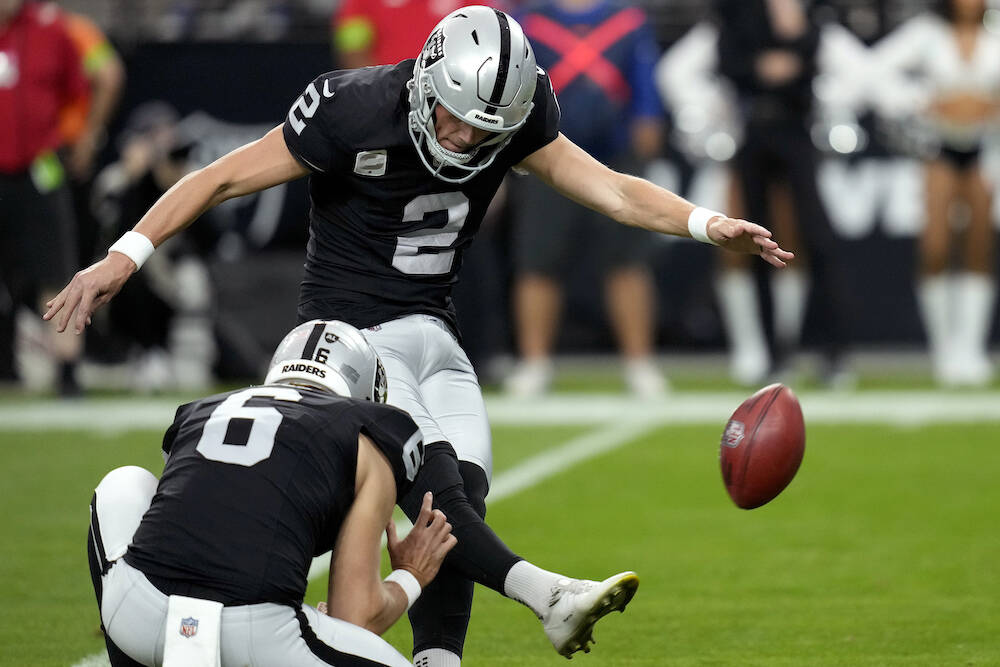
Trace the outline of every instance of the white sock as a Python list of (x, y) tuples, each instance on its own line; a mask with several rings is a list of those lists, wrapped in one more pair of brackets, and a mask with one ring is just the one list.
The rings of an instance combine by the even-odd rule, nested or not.
[(785, 268), (771, 273), (770, 286), (774, 315), (775, 337), (779, 343), (789, 349), (796, 348), (800, 340), (808, 300), (809, 280), (804, 271), (795, 269), (790, 270)]
[(958, 309), (956, 320), (958, 327), (956, 335), (961, 353), (974, 364), (988, 364), (987, 350), (988, 340), (993, 318), (993, 310), (996, 293), (996, 287), (992, 275), (970, 272), (962, 272), (956, 278), (956, 294)]
[(726, 270), (716, 279), (715, 286), (721, 314), (731, 352), (731, 372), (734, 379), (743, 384), (755, 384), (764, 377), (770, 367), (770, 355), (766, 344), (756, 287), (752, 276), (748, 270)]
[(918, 302), (924, 325), (935, 375), (939, 381), (947, 381), (952, 347), (952, 299), (951, 278), (943, 273), (919, 278), (917, 290)]
[(458, 655), (444, 649), (438, 648), (432, 648), (418, 652), (414, 657), (413, 663), (415, 667), (460, 667), (461, 661)]
[(541, 569), (522, 559), (516, 563), (509, 571), (504, 582), (504, 595), (527, 606), (541, 619), (547, 610), (552, 587), (560, 580), (566, 578), (561, 575)]

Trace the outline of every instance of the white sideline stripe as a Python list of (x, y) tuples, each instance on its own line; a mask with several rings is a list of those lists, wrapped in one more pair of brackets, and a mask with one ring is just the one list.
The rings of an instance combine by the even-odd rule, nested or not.
[(110, 663), (106, 653), (100, 653), (88, 656), (77, 663), (74, 663), (72, 667), (110, 667)]
[[(614, 421), (653, 420), (661, 424), (717, 424), (721, 427), (749, 393), (727, 392), (723, 393), (679, 393), (653, 401), (643, 401), (619, 395), (554, 396), (532, 401), (497, 398), (487, 401), (491, 423), (532, 425), (605, 423)], [(810, 392), (798, 395), (807, 423), (865, 423), (920, 424), (940, 422), (1000, 421), (1000, 393), (995, 392), (875, 391), (854, 393)]]
[[(600, 395), (554, 396), (528, 401), (497, 397), (486, 398), (491, 423), (498, 425), (585, 425), (624, 421), (655, 421), (662, 424), (722, 424), (748, 394), (737, 392), (714, 393), (676, 393), (660, 400), (642, 401), (619, 395)], [(800, 396), (807, 423), (879, 423), (919, 425), (929, 423), (1000, 421), (1000, 392), (881, 391), (856, 393), (810, 392)], [(15, 403), (0, 406), (0, 431), (94, 430), (100, 432), (139, 430), (163, 431), (172, 421), (177, 405), (175, 400), (95, 400), (69, 403), (57, 401)]]
[[(618, 448), (636, 439), (656, 426), (656, 422), (646, 421), (631, 423), (616, 423), (602, 429), (593, 431), (572, 439), (557, 447), (530, 458), (495, 477), (492, 481), (488, 501), (491, 505), (537, 484), (581, 462)], [(311, 580), (323, 576), (328, 572), (330, 563), (330, 552), (313, 560), (307, 577)], [(71, 667), (110, 667), (105, 653), (91, 654)], [(401, 535), (410, 528), (409, 520), (401, 519), (396, 522), (397, 530)]]

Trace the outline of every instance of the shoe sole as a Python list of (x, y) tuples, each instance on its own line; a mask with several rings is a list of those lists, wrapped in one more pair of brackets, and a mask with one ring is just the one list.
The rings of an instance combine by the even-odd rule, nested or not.
[(639, 584), (638, 576), (630, 571), (622, 576), (599, 598), (585, 615), (584, 620), (558, 651), (562, 655), (568, 659), (572, 659), (572, 654), (581, 650), (585, 653), (590, 653), (590, 643), (596, 643), (592, 636), (593, 627), (601, 618), (613, 611), (623, 612), (625, 608), (634, 596)]

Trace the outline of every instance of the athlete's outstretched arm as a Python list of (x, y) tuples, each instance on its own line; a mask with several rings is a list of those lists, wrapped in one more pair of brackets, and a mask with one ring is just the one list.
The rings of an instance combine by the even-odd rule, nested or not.
[[(148, 238), (155, 247), (179, 232), (207, 210), (224, 201), (305, 176), (310, 172), (289, 153), (282, 134), (282, 126), (278, 126), (259, 139), (235, 150), (203, 168), (188, 174), (160, 197), (133, 229)], [(49, 320), (62, 311), (57, 321), (57, 330), (63, 332), (75, 314), (74, 331), (79, 334), (90, 321), (92, 312), (115, 296), (137, 267), (129, 257), (119, 252), (109, 252), (106, 257), (76, 274), (71, 281), (57, 296), (47, 303), (48, 309), (42, 319)]]
[[(566, 196), (621, 223), (677, 236), (690, 236), (688, 221), (696, 206), (685, 199), (644, 179), (616, 172), (595, 159), (561, 134), (556, 139), (527, 157), (520, 165)], [(748, 221), (730, 218), (720, 214), (708, 220), (704, 233), (715, 243), (730, 250), (760, 255), (765, 261), (780, 267), (793, 257), (792, 253), (781, 249), (766, 228)]]

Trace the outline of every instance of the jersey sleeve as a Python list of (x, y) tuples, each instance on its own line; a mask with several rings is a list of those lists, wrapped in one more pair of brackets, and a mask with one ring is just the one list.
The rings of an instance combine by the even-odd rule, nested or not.
[(378, 403), (365, 402), (357, 404), (363, 415), (363, 423), (361, 431), (371, 439), (390, 463), (396, 483), (397, 500), (403, 498), (409, 491), (424, 458), (424, 445), (420, 431), (408, 414), (396, 408)]
[(338, 120), (350, 113), (348, 95), (338, 93), (338, 78), (335, 72), (329, 72), (318, 77), (309, 84), (291, 106), (285, 119), (283, 131), (286, 146), (295, 158), (312, 171), (325, 172), (335, 171), (342, 165), (344, 152), (343, 145), (337, 135)]
[(539, 66), (535, 93), (533, 99), (534, 106), (525, 124), (515, 135), (510, 144), (504, 151), (505, 157), (510, 165), (516, 165), (528, 156), (549, 143), (558, 137), (561, 113), (560, 108), (547, 73)]
[(168, 458), (172, 450), (179, 430), (181, 426), (187, 419), (194, 405), (192, 402), (178, 407), (175, 413), (174, 421), (165, 433), (163, 438), (161, 447), (164, 460)]

